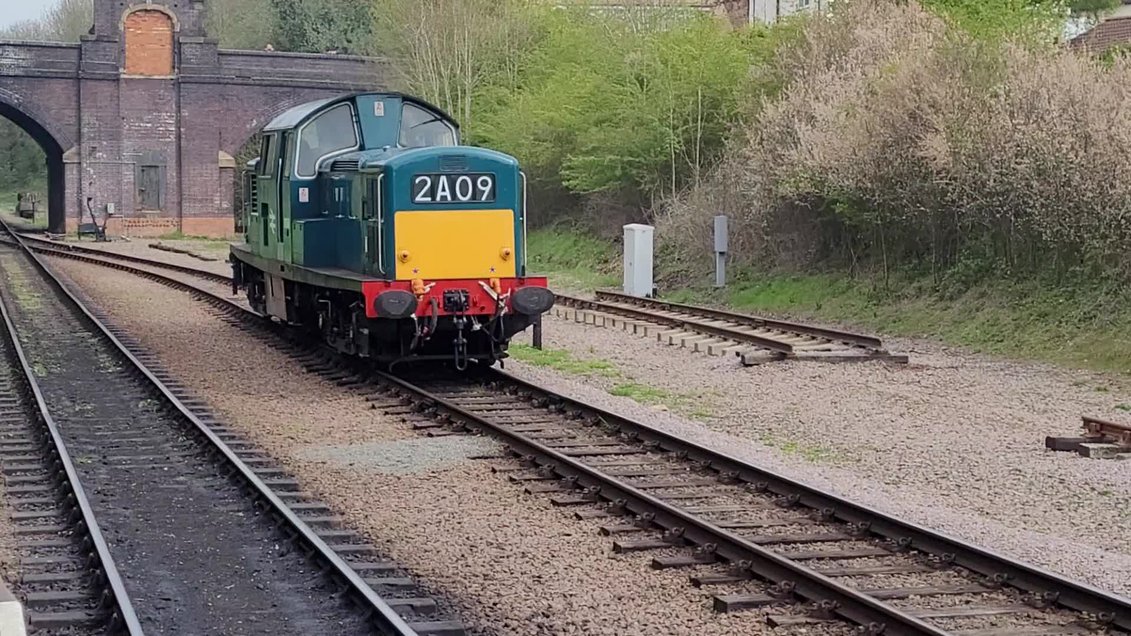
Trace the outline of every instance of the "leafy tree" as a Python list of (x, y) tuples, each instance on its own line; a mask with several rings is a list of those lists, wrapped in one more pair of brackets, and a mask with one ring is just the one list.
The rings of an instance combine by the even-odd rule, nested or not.
[(260, 50), (270, 45), (277, 48), (278, 44), (274, 42), (275, 16), (274, 7), (271, 0), (211, 0), (208, 4), (207, 26), (208, 34), (220, 40), (220, 45), (226, 48)]
[(762, 95), (780, 88), (782, 79), (768, 70), (762, 82), (747, 82), (753, 64), (766, 69), (782, 39), (768, 35), (788, 29), (734, 29), (724, 21), (696, 11), (661, 9), (612, 14), (577, 8), (560, 9), (533, 0), (428, 0), (412, 3), (396, 0), (377, 0), (374, 15), (380, 52), (393, 60), (405, 89), (435, 102), (462, 120), (466, 140), (515, 154), (538, 190), (583, 196), (611, 197), (630, 206), (650, 208), (656, 198), (665, 197), (698, 180), (719, 158), (730, 130)]
[(372, 52), (372, 31), (371, 6), (367, 3), (354, 0), (270, 0), (274, 16), (274, 33), (278, 41), (274, 46), (280, 50), (314, 52), (338, 51), (344, 53), (367, 54)]
[(393, 67), (400, 72), (399, 80), (406, 90), (430, 100), (456, 117), (473, 136), (477, 133), (472, 119), (491, 109), (515, 89), (540, 17), (548, 10), (529, 0), (423, 0), (419, 2), (400, 0), (374, 0), (373, 15), (377, 51), (394, 61)]

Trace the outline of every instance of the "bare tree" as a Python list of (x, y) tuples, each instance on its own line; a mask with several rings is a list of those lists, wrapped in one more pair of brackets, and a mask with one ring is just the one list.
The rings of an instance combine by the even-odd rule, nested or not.
[(0, 37), (25, 40), (70, 42), (79, 40), (80, 36), (89, 32), (93, 23), (93, 0), (59, 0), (57, 4), (46, 11), (41, 18), (15, 24), (0, 32)]
[(433, 101), (466, 124), (472, 119), (472, 95), (486, 84), (488, 78), (500, 78), (505, 86), (507, 77), (514, 78), (517, 72), (516, 57), (530, 37), (529, 23), (521, 18), (530, 0), (376, 0), (374, 7), (378, 45), (383, 53), (398, 63), (402, 82), (407, 90)]

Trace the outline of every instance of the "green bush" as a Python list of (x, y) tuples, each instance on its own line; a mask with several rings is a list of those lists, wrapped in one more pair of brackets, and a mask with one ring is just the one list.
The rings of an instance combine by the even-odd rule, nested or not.
[(783, 83), (773, 72), (751, 72), (768, 66), (783, 39), (767, 28), (734, 29), (724, 19), (695, 11), (642, 10), (618, 16), (576, 8), (554, 8), (549, 3), (518, 0), (439, 0), (408, 5), (397, 0), (380, 0), (375, 15), (384, 52), (396, 61), (408, 89), (441, 105), (463, 119), (467, 140), (517, 155), (531, 179), (543, 207), (559, 197), (559, 212), (574, 213), (588, 201), (602, 213), (641, 218), (659, 201), (701, 181), (721, 157), (731, 130), (741, 122), (751, 97), (775, 90)]

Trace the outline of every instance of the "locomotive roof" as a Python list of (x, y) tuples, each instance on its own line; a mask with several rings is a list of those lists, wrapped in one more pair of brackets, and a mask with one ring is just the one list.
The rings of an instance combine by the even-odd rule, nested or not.
[(363, 95), (372, 95), (392, 97), (400, 97), (403, 101), (416, 104), (437, 113), (458, 129), (460, 124), (441, 109), (423, 100), (410, 95), (397, 92), (388, 92), (375, 91), (367, 92), (353, 93), (336, 97), (317, 100), (294, 106), (277, 116), (263, 128), (262, 132), (269, 132), (292, 129), (301, 124), (308, 118), (329, 106), (351, 101)]

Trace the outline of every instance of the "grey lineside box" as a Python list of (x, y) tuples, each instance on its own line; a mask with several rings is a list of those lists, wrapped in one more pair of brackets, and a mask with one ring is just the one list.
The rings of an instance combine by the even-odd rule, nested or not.
[(650, 297), (653, 293), (653, 239), (654, 227), (641, 224), (624, 225), (624, 293), (638, 297)]

